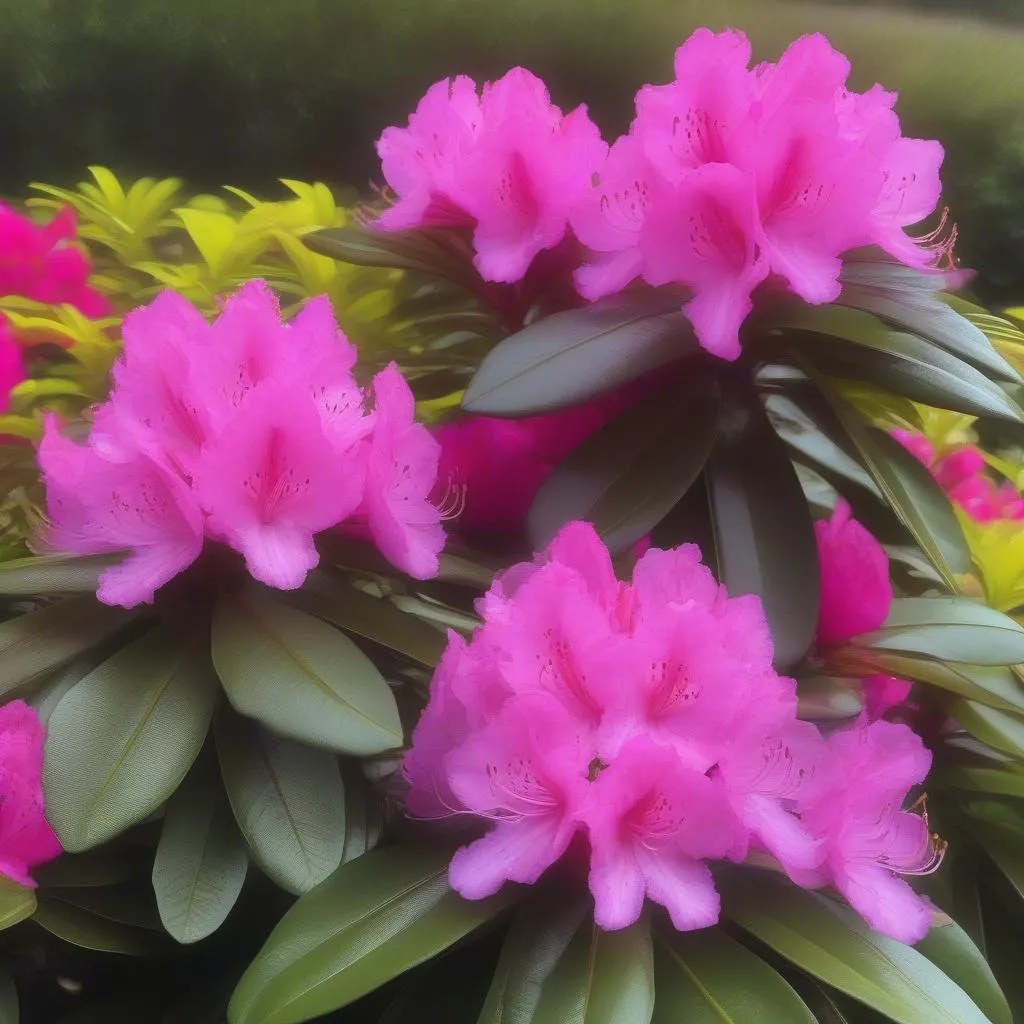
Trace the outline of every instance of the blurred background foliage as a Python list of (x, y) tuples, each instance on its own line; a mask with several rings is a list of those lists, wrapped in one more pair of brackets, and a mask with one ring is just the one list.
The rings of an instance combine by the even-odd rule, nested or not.
[(631, 93), (644, 81), (671, 78), (672, 48), (698, 25), (742, 27), (752, 38), (757, 58), (772, 59), (800, 32), (821, 30), (852, 59), (857, 88), (879, 81), (900, 91), (905, 134), (939, 138), (947, 145), (947, 199), (961, 228), (961, 259), (981, 272), (979, 291), (988, 302), (1019, 300), (1024, 254), (1024, 6), (1017, 0), (833, 0), (808, 4), (777, 0), (558, 0), (174, 0), (0, 0), (0, 192), (19, 196), (30, 179), (72, 185), (87, 164), (102, 163), (127, 176), (180, 175), (194, 188), (212, 188), (225, 180), (262, 190), (286, 173), (363, 189), (377, 172), (372, 143), (384, 125), (401, 121), (430, 81), (459, 70), (485, 78), (522, 62), (547, 79), (563, 107), (585, 100), (608, 134), (621, 130), (629, 117)]

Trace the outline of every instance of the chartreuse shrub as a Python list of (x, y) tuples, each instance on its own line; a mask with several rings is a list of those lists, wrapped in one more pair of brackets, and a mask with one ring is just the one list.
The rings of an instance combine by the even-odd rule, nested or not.
[[(286, 182), (295, 200), (176, 198), (176, 182), (123, 185), (102, 169), (76, 192), (40, 191), (76, 208), (92, 266), (106, 321), (78, 312), (105, 340), (110, 376), (16, 409), (32, 423), (4, 445), (27, 478), (11, 484), (11, 534), (26, 546), (0, 562), (3, 795), (0, 835), (4, 955), (74, 958), (74, 947), (138, 957), (111, 994), (79, 960), (81, 1015), (289, 1024), (316, 1019), (583, 1022), (706, 1020), (1011, 1024), (1018, 1002), (1024, 726), (1020, 460), (1010, 444), (985, 453), (974, 445), (992, 424), (1011, 437), (1022, 421), (1019, 329), (954, 295), (967, 276), (952, 265), (953, 230), (908, 234), (938, 203), (941, 145), (903, 136), (891, 92), (847, 90), (848, 62), (820, 36), (795, 41), (776, 64), (752, 68), (745, 36), (700, 30), (676, 54), (675, 80), (640, 91), (631, 133), (607, 145), (583, 107), (563, 115), (539, 79), (520, 67), (481, 89), (465, 76), (440, 82), (377, 144), (387, 187), (369, 205), (344, 215), (323, 187)], [(15, 314), (7, 331), (29, 381), (84, 380), (73, 348), (41, 342)], [(20, 285), (42, 321), (69, 315), (42, 225), (17, 228), (42, 253)]]

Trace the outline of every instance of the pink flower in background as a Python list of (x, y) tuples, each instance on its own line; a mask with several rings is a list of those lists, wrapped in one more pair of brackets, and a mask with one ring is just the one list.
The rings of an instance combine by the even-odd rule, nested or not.
[[(855, 636), (880, 628), (887, 618), (893, 599), (888, 557), (878, 541), (856, 520), (851, 517), (849, 505), (840, 498), (830, 520), (815, 522), (821, 582), (817, 643), (825, 648), (843, 643)], [(867, 714), (872, 721), (906, 700), (911, 690), (909, 681), (886, 675), (870, 675), (861, 680)]]
[(47, 304), (69, 304), (75, 306), (87, 317), (98, 317), (110, 312), (105, 299), (88, 286), (87, 280), (91, 269), (89, 261), (83, 253), (67, 244), (76, 238), (76, 221), (72, 209), (65, 208), (47, 224), (39, 225), (0, 202), (0, 295), (16, 295)]
[(914, 240), (903, 229), (930, 216), (938, 200), (942, 148), (937, 143), (902, 138), (893, 106), (896, 97), (877, 86), (862, 95), (846, 90), (849, 62), (817, 34), (796, 40), (776, 63), (749, 68), (750, 47), (746, 37), (734, 30), (717, 34), (701, 28), (676, 52), (676, 80), (665, 86), (645, 86), (636, 97), (636, 116), (628, 135), (614, 142), (593, 190), (579, 201), (572, 213), (573, 231), (594, 256), (576, 272), (577, 289), (589, 300), (618, 291), (638, 277), (653, 286), (682, 285), (694, 294), (684, 307), (702, 347), (732, 361), (740, 354), (739, 328), (750, 310), (752, 290), (772, 274), (808, 303), (830, 302), (838, 296), (843, 253), (858, 246), (879, 245), (902, 263), (924, 269), (947, 255), (954, 236), (940, 242), (937, 233)]
[(519, 534), (522, 530), (531, 504), (544, 481), (576, 447), (635, 401), (642, 393), (635, 385), (606, 394), (583, 405), (539, 416), (510, 420), (472, 415), (440, 425), (432, 431), (441, 448), (434, 500), (441, 501), (452, 491), (458, 496), (453, 526), (465, 534), (488, 536)]
[(15, 339), (13, 332), (6, 321), (0, 315), (0, 414), (6, 413), (10, 407), (10, 394), (12, 389), (26, 377), (24, 362), (21, 348)]
[(413, 397), (397, 369), (388, 368), (375, 379), (376, 410), (367, 412), (364, 393), (351, 374), (357, 354), (337, 326), (326, 298), (313, 299), (289, 323), (282, 323), (276, 298), (263, 281), (250, 281), (226, 301), (218, 319), (209, 325), (185, 299), (167, 292), (126, 318), (124, 352), (115, 369), (111, 398), (96, 411), (91, 437), (81, 446), (62, 437), (51, 417), (38, 453), (47, 492), (48, 540), (53, 547), (84, 553), (129, 551), (127, 559), (101, 576), (100, 600), (128, 606), (153, 599), (154, 591), (194, 562), (206, 537), (229, 544), (244, 556), (249, 573), (264, 583), (282, 589), (298, 588), (318, 561), (313, 535), (354, 519), (367, 519), (381, 549), (398, 567), (424, 578), (435, 573), (444, 538), (440, 512), (427, 500), (436, 480), (437, 446), (424, 427), (413, 423)]
[(63, 849), (45, 817), (42, 777), (45, 731), (35, 711), (21, 700), (14, 700), (0, 707), (0, 872), (19, 884), (34, 887), (31, 870), (59, 856)]
[(980, 450), (972, 446), (964, 446), (937, 458), (933, 447), (923, 436), (903, 430), (892, 430), (891, 435), (925, 465), (950, 499), (975, 521), (984, 523), (1002, 520), (1024, 520), (1024, 497), (1013, 484), (1005, 480), (997, 485), (986, 472), (985, 458)]
[(557, 246), (565, 235), (572, 206), (588, 188), (608, 149), (582, 106), (566, 115), (552, 104), (544, 83), (523, 68), (514, 68), (496, 82), (485, 84), (478, 100), (474, 82), (464, 77), (435, 84), (428, 92), (405, 128), (388, 128), (377, 142), (384, 175), (399, 201), (375, 222), (386, 230), (465, 223), (473, 226), (476, 266), (484, 280), (509, 283), (521, 280), (537, 254)]
[(849, 505), (840, 498), (830, 520), (815, 522), (821, 580), (819, 619), (817, 634), (820, 643), (827, 646), (843, 642), (854, 636), (877, 629), (883, 624), (889, 612), (893, 597), (888, 558), (878, 541), (856, 520), (851, 517)]
[(823, 766), (824, 783), (815, 796), (802, 807), (802, 821), (821, 843), (825, 858), (819, 868), (795, 877), (800, 884), (812, 887), (834, 885), (873, 928), (903, 942), (912, 943), (922, 939), (929, 929), (930, 913), (928, 906), (898, 874), (922, 874), (936, 867), (938, 858), (924, 818), (901, 809), (911, 788), (923, 782), (931, 765), (931, 756), (917, 736), (907, 726), (878, 721), (869, 724), (862, 720), (852, 727), (833, 734), (828, 741), (828, 754)]

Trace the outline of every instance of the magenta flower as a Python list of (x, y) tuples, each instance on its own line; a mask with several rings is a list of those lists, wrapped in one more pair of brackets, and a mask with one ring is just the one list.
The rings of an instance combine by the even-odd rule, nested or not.
[(925, 465), (950, 499), (975, 521), (982, 523), (1004, 520), (1024, 520), (1024, 497), (1013, 484), (1005, 480), (997, 484), (986, 474), (984, 457), (980, 450), (971, 446), (964, 446), (937, 458), (933, 446), (923, 436), (903, 430), (892, 430), (891, 435)]
[(45, 733), (35, 711), (21, 700), (14, 700), (0, 707), (0, 872), (19, 884), (32, 887), (36, 886), (30, 874), (32, 869), (60, 855), (63, 850), (44, 815), (44, 796), (41, 783)]
[(776, 63), (749, 69), (750, 45), (741, 32), (714, 33), (701, 28), (676, 52), (676, 80), (667, 86), (645, 86), (636, 97), (636, 116), (628, 135), (613, 143), (596, 187), (577, 204), (572, 214), (573, 231), (594, 255), (575, 275), (579, 292), (590, 300), (621, 290), (637, 277), (654, 286), (684, 285), (694, 294), (684, 308), (703, 347), (727, 360), (739, 357), (739, 329), (751, 307), (751, 293), (770, 274), (784, 280), (793, 292), (812, 304), (833, 301), (838, 295), (843, 252), (875, 243), (905, 264), (924, 269), (946, 255), (951, 244), (935, 234), (914, 240), (903, 229), (927, 217), (937, 205), (942, 148), (937, 143), (902, 138), (893, 106), (896, 96), (877, 87), (861, 95), (846, 90), (849, 62), (820, 35), (798, 38)]
[(485, 84), (478, 100), (474, 82), (464, 77), (435, 84), (421, 101), (407, 128), (387, 128), (378, 143), (384, 175), (399, 201), (376, 221), (385, 230), (442, 225), (472, 224), (476, 267), (485, 280), (510, 283), (521, 280), (537, 254), (558, 245), (565, 235), (572, 206), (586, 192), (608, 149), (582, 106), (566, 115), (551, 103), (545, 84), (523, 68), (514, 68), (496, 82)]
[(823, 783), (814, 797), (802, 809), (802, 821), (821, 842), (825, 859), (819, 868), (796, 877), (805, 886), (834, 885), (874, 929), (909, 944), (923, 938), (930, 926), (930, 908), (898, 874), (922, 874), (934, 869), (940, 859), (924, 818), (902, 809), (909, 790), (925, 780), (932, 757), (909, 727), (880, 720), (869, 724), (862, 720), (850, 728), (834, 733), (828, 741), (828, 756), (823, 767)]
[[(851, 517), (849, 505), (839, 498), (830, 520), (815, 522), (821, 582), (817, 644), (825, 648), (844, 643), (853, 637), (880, 628), (888, 616), (893, 597), (888, 558), (878, 541), (857, 521)], [(891, 708), (903, 703), (910, 694), (911, 685), (908, 681), (885, 675), (870, 675), (861, 680), (866, 712), (870, 720), (880, 717)]]
[(26, 375), (21, 347), (17, 342), (7, 321), (0, 317), (0, 414), (6, 413), (10, 407), (10, 393), (15, 386), (25, 379)]
[(75, 239), (76, 223), (73, 211), (67, 207), (47, 224), (40, 226), (0, 202), (0, 295), (17, 295), (47, 304), (69, 304), (77, 307), (86, 317), (104, 316), (110, 310), (106, 300), (87, 285), (90, 268), (89, 260), (78, 250), (66, 244)]
[(351, 374), (357, 353), (338, 328), (326, 298), (312, 299), (290, 323), (282, 323), (276, 297), (262, 281), (251, 281), (226, 301), (220, 317), (209, 325), (186, 300), (167, 292), (125, 319), (123, 356), (115, 367), (112, 396), (97, 410), (88, 443), (80, 446), (62, 437), (51, 417), (38, 453), (46, 487), (50, 545), (79, 553), (130, 551), (124, 562), (102, 574), (98, 596), (104, 601), (128, 606), (153, 599), (154, 592), (196, 560), (206, 536), (242, 553), (251, 576), (278, 589), (296, 589), (319, 560), (313, 536), (327, 529), (368, 518), (374, 539), (397, 566), (424, 578), (435, 573), (444, 538), (440, 511), (427, 500), (436, 480), (437, 446), (425, 428), (413, 422), (414, 403), (408, 387), (393, 366), (376, 377), (376, 411), (366, 411), (364, 393)]

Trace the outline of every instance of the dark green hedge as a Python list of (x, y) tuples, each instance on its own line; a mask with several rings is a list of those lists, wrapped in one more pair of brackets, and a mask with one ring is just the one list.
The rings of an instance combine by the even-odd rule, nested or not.
[(1018, 72), (1024, 35), (1012, 28), (896, 13), (887, 9), (752, 0), (248, 0), (0, 0), (0, 188), (18, 193), (29, 179), (74, 182), (89, 162), (102, 162), (124, 173), (180, 174), (204, 189), (225, 182), (263, 188), (281, 174), (363, 185), (377, 172), (371, 143), (384, 125), (402, 119), (429, 82), (457, 70), (488, 77), (523, 62), (548, 79), (563, 106), (586, 100), (609, 133), (624, 126), (637, 85), (670, 77), (673, 46), (698, 24), (737, 25), (750, 33), (760, 57), (771, 58), (799, 32), (822, 29), (853, 58), (860, 85), (879, 80), (902, 91), (900, 109), (908, 133), (941, 138), (948, 148), (948, 200), (961, 224), (964, 260), (982, 268), (989, 297), (1021, 298), (1024, 279), (1024, 79)]

